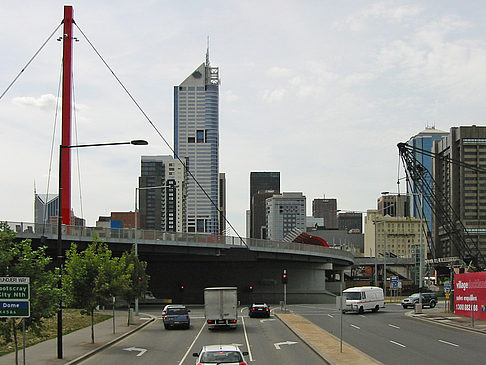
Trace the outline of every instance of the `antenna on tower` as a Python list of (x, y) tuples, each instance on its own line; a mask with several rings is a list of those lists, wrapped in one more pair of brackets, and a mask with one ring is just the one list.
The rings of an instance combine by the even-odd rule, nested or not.
[(209, 67), (210, 65), (209, 55), (210, 39), (208, 35), (207, 38), (207, 44), (206, 61), (206, 67)]

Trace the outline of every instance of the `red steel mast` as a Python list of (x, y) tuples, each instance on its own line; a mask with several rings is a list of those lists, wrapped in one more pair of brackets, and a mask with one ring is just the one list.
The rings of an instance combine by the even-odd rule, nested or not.
[[(71, 146), (71, 128), (72, 106), (72, 68), (73, 22), (73, 10), (72, 6), (64, 6), (63, 51), (63, 78), (62, 101), (62, 146)], [(61, 178), (62, 182), (62, 198), (61, 205), (62, 224), (67, 225), (71, 224), (71, 148), (62, 148), (62, 174)]]

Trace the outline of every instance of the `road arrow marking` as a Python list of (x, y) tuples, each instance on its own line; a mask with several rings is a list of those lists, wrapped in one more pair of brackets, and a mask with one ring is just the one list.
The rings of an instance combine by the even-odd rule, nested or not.
[(289, 341), (285, 341), (287, 342), (274, 343), (274, 345), (277, 350), (281, 349), (280, 346), (285, 345), (290, 345), (297, 344), (297, 342)]
[(131, 347), (132, 348), (126, 348), (122, 350), (131, 351), (129, 352), (134, 351), (139, 351), (139, 354), (135, 355), (138, 356), (138, 357), (143, 355), (147, 350), (147, 349)]
[(262, 323), (268, 321), (275, 321), (275, 319), (261, 319), (260, 322)]

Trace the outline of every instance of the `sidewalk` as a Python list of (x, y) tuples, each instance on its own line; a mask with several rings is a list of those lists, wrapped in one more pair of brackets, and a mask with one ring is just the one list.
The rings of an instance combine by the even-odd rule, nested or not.
[[(113, 319), (111, 318), (95, 325), (95, 343), (91, 344), (91, 327), (89, 327), (76, 331), (63, 336), (63, 359), (57, 359), (57, 338), (48, 340), (26, 348), (26, 364), (46, 365), (67, 364), (72, 365), (80, 362), (94, 353), (102, 350), (111, 344), (127, 336), (155, 320), (156, 318), (142, 313), (138, 316), (133, 315), (133, 324), (127, 326), (127, 311), (117, 311), (115, 313), (115, 334), (113, 334)], [(15, 363), (15, 353), (10, 353), (0, 357), (0, 365), (11, 365)], [(19, 350), (19, 364), (23, 364), (23, 351)], [(112, 315), (113, 311), (108, 310), (99, 312), (105, 314)]]

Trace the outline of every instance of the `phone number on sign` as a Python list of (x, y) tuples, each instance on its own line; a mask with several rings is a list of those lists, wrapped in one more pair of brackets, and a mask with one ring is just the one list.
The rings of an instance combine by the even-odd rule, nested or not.
[(469, 311), (478, 311), (478, 305), (474, 304), (456, 304), (456, 310)]

